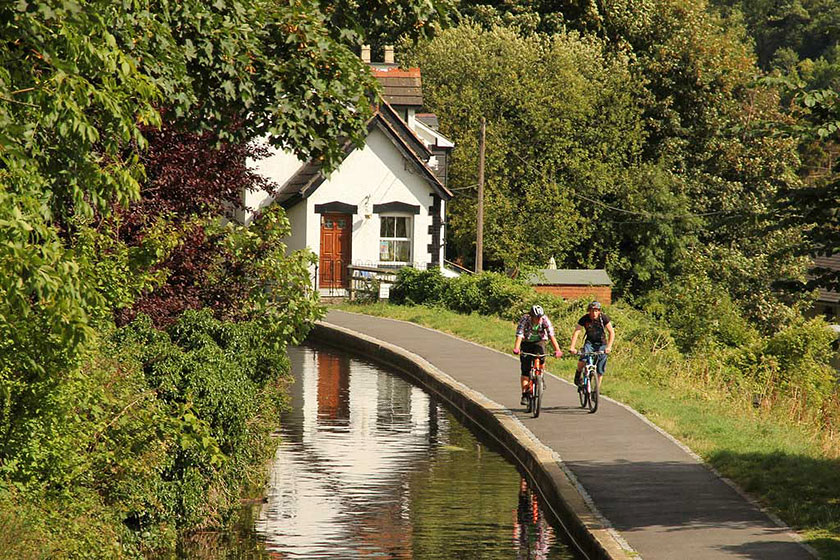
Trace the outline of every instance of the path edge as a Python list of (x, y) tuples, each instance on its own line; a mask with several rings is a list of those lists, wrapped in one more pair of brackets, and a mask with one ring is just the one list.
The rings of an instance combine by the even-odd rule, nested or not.
[(631, 549), (598, 513), (591, 510), (575, 482), (571, 480), (560, 459), (555, 452), (537, 440), (529, 430), (505, 408), (454, 379), (420, 356), (398, 346), (325, 321), (316, 321), (310, 334), (313, 339), (343, 348), (348, 348), (373, 360), (397, 369), (408, 376), (419, 385), (447, 402), (450, 409), (458, 419), (482, 431), (506, 449), (508, 455), (519, 463), (533, 479), (544, 499), (582, 554), (592, 560), (640, 560), (640, 555)]

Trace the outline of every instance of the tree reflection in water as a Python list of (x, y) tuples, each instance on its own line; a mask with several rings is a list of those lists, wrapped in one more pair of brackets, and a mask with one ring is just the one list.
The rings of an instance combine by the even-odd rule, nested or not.
[(514, 467), (478, 441), (427, 393), (373, 364), (323, 347), (300, 347), (289, 351), (296, 382), (291, 388), (292, 410), (283, 417), (282, 441), (272, 466), (267, 501), (255, 526), (273, 558), (349, 558), (380, 557), (395, 559), (493, 559), (498, 558), (557, 559), (574, 558), (545, 518), (537, 498)]

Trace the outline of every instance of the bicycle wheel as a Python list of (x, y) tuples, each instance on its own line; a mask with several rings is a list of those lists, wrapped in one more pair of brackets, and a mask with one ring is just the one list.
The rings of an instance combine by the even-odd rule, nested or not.
[(594, 413), (597, 411), (599, 402), (599, 377), (595, 371), (590, 374), (590, 387), (589, 400), (588, 405), (590, 413)]
[(533, 385), (532, 410), (533, 417), (536, 418), (538, 417), (540, 413), (542, 392), (541, 380), (538, 378)]
[(586, 408), (587, 404), (585, 385), (585, 372), (582, 370), (580, 374), (580, 385), (577, 386), (577, 389), (581, 408)]

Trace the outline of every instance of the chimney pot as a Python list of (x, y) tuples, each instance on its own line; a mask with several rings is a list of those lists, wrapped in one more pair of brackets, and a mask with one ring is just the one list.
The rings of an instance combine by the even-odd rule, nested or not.
[(361, 58), (364, 63), (371, 63), (371, 49), (370, 45), (362, 45), (361, 50)]
[(395, 64), (394, 53), (394, 47), (391, 45), (386, 45), (384, 48), (384, 64)]

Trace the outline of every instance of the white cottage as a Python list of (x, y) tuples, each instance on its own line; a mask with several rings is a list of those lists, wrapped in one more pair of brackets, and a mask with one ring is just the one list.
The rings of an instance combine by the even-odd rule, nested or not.
[(442, 266), (445, 205), (454, 195), (445, 186), (449, 154), (454, 145), (436, 131), (434, 115), (419, 115), (415, 112), (422, 106), (419, 69), (402, 70), (391, 62), (373, 66), (372, 70), (383, 86), (384, 93), (368, 126), (368, 132), (364, 146), (360, 149), (347, 142), (346, 157), (337, 169), (327, 178), (317, 161), (300, 162), (292, 154), (276, 151), (268, 158), (252, 163), (254, 169), (282, 187), (275, 193), (253, 192), (244, 194), (246, 208), (258, 209), (272, 203), (279, 203), (286, 209), (293, 232), (287, 243), (290, 250), (308, 248), (318, 255), (317, 273), (313, 271), (314, 282), (322, 292), (341, 293), (348, 285), (348, 265), (387, 268), (412, 266), (423, 269)]

